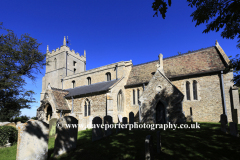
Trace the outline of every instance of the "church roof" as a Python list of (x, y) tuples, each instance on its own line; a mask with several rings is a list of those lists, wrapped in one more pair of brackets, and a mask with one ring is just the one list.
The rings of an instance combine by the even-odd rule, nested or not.
[(69, 94), (64, 97), (69, 98), (70, 98), (70, 97), (78, 95), (82, 95), (92, 93), (107, 91), (111, 88), (110, 87), (118, 81), (118, 79), (116, 80), (101, 82), (89, 85), (81, 86), (75, 88), (69, 89), (65, 89), (70, 92), (69, 93)]
[(64, 97), (64, 96), (68, 94), (68, 91), (63, 90), (54, 88), (52, 86), (51, 90), (52, 88), (52, 92), (54, 96), (56, 105), (56, 109), (61, 110), (70, 110)]
[[(224, 70), (225, 69), (225, 65), (223, 61), (222, 62), (223, 56), (221, 52), (220, 54), (218, 50), (215, 46), (211, 46), (213, 47), (210, 47), (191, 52), (163, 59), (163, 68), (164, 72), (168, 79), (169, 78), (175, 78), (184, 76), (204, 73), (209, 72)], [(153, 61), (133, 66), (128, 79), (126, 86), (130, 86), (138, 84), (148, 83), (152, 77), (152, 73), (157, 71), (157, 64), (159, 64), (159, 60), (155, 60), (157, 61)]]

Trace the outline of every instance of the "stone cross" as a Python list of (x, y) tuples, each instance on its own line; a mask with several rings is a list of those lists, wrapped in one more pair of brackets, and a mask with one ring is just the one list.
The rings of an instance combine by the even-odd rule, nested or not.
[(152, 136), (151, 135), (147, 135), (145, 141), (145, 160), (153, 160), (153, 143)]
[(49, 126), (48, 124), (42, 121), (35, 120), (31, 120), (23, 124), (18, 125), (18, 132), (17, 151), (16, 160), (33, 160), (31, 159), (38, 160), (47, 160), (48, 152), (48, 142)]
[(59, 118), (57, 122), (56, 132), (56, 136), (54, 150), (54, 157), (56, 157), (71, 150), (76, 148), (77, 146), (78, 125), (78, 121), (75, 117), (69, 116), (64, 116), (66, 117)]
[(98, 117), (94, 117), (92, 121), (93, 128), (92, 129), (92, 141), (96, 141), (97, 140), (102, 139), (103, 135), (102, 129), (101, 127), (102, 123), (102, 119), (101, 118), (97, 116)]

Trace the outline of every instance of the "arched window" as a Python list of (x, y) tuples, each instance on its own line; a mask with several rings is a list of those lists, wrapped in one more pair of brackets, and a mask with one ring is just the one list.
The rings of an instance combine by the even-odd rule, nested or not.
[(84, 116), (87, 117), (85, 116), (90, 116), (91, 114), (91, 107), (90, 102), (87, 98), (84, 105)]
[(89, 85), (91, 85), (91, 77), (87, 77), (88, 86)]
[(190, 100), (190, 82), (187, 81), (186, 84), (186, 92), (187, 100)]
[(197, 100), (198, 99), (197, 94), (197, 81), (195, 79), (193, 82), (193, 94), (194, 100)]
[(73, 79), (72, 83), (72, 87), (75, 88), (75, 81)]
[(111, 74), (112, 73), (108, 72), (106, 74), (107, 81), (111, 81)]
[(124, 110), (123, 105), (123, 100), (122, 91), (120, 90), (117, 96), (117, 109), (119, 112), (123, 112), (123, 108)]
[(135, 90), (133, 90), (133, 105), (135, 105)]
[(54, 62), (54, 66), (56, 70), (57, 68), (57, 59), (55, 57)]
[(138, 88), (137, 93), (137, 103), (139, 103), (140, 91)]

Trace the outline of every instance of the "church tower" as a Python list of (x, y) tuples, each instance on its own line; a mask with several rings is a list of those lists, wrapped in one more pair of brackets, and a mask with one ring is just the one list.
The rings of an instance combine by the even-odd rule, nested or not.
[(68, 76), (82, 72), (86, 70), (86, 51), (84, 51), (84, 55), (78, 55), (80, 54), (74, 51), (75, 50), (70, 50), (70, 49), (66, 44), (66, 39), (64, 36), (63, 44), (61, 47), (56, 49), (51, 52), (49, 50), (49, 46), (47, 46), (46, 61), (47, 62), (45, 75), (42, 79), (42, 86), (41, 101), (43, 98), (44, 94), (46, 90), (49, 85), (52, 87), (62, 89), (62, 79)]

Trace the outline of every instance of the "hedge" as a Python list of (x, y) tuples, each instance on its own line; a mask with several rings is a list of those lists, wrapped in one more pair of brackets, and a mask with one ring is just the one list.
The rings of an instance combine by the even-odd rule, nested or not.
[(17, 142), (18, 134), (18, 132), (16, 128), (11, 126), (0, 126), (0, 146), (4, 146), (7, 142), (8, 138), (9, 139), (9, 143), (13, 143), (12, 144)]

